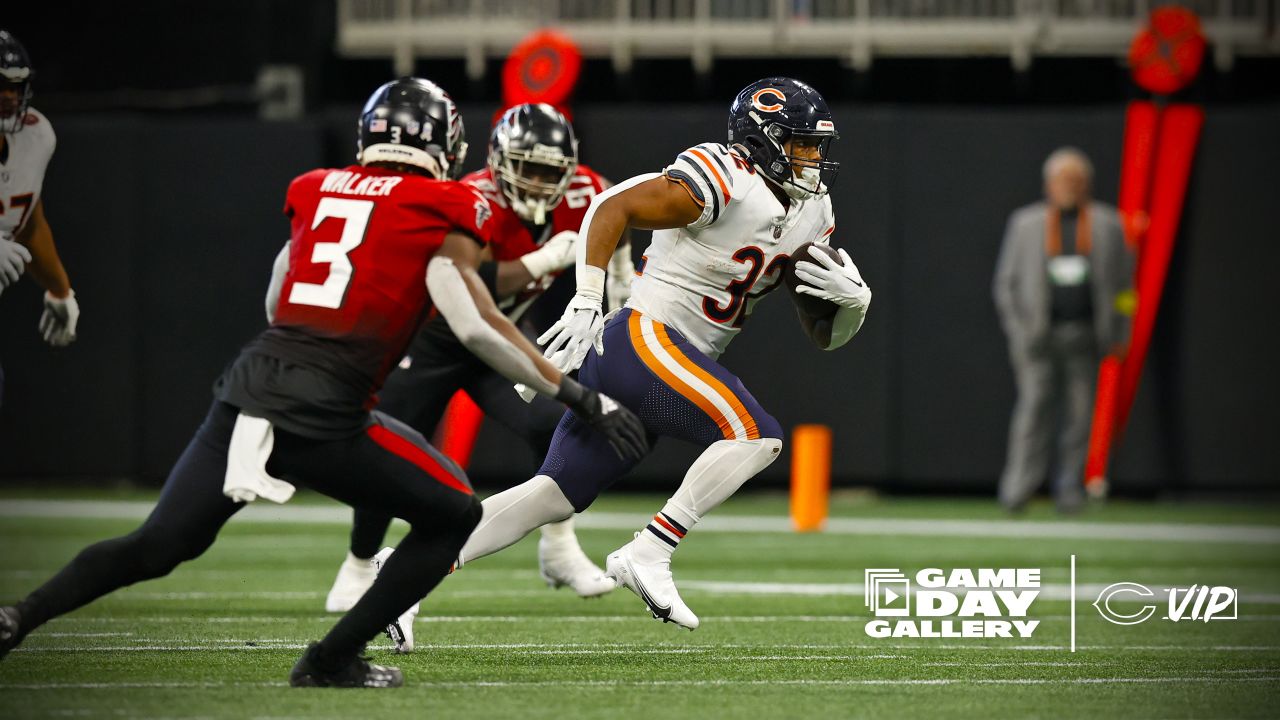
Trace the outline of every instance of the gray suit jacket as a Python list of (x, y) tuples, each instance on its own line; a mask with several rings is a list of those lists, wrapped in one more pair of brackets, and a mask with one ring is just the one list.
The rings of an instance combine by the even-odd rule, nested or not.
[[(1044, 347), (1050, 327), (1051, 291), (1047, 271), (1045, 244), (1047, 206), (1046, 202), (1037, 202), (1014, 211), (1008, 221), (997, 266), (993, 289), (996, 307), (1004, 330), (1015, 352), (1033, 351)], [(1132, 288), (1133, 264), (1116, 208), (1093, 200), (1089, 206), (1092, 248), (1090, 253), (1094, 312), (1094, 331), (1099, 352), (1104, 352), (1117, 343), (1127, 343), (1129, 334), (1128, 317), (1117, 310), (1117, 295)]]

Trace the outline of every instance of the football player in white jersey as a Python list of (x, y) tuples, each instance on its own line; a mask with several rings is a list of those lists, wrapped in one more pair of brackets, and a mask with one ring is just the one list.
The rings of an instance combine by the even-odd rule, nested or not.
[[(700, 622), (678, 595), (670, 570), (671, 554), (693, 525), (779, 456), (784, 431), (735, 377), (715, 360), (743, 326), (755, 302), (781, 282), (790, 258), (805, 242), (827, 244), (835, 226), (827, 191), (839, 165), (827, 157), (837, 133), (825, 100), (813, 88), (792, 79), (775, 77), (757, 81), (740, 92), (730, 109), (728, 145), (708, 143), (689, 148), (661, 172), (634, 177), (596, 198), (584, 222), (578, 247), (577, 292), (560, 321), (543, 336), (548, 357), (565, 369), (581, 366), (580, 381), (613, 397), (640, 416), (651, 438), (668, 435), (706, 447), (673, 496), (634, 540), (608, 556), (607, 573), (641, 597), (655, 617), (693, 630)], [(460, 553), (458, 566), (506, 547), (541, 525), (567, 518), (590, 505), (599, 493), (636, 464), (621, 460), (572, 413), (565, 413), (539, 474), (525, 483), (485, 500), (483, 519)], [(817, 345), (829, 351), (846, 343), (860, 328), (872, 295), (846, 253), (838, 251), (843, 264), (816, 250), (795, 268), (804, 283), (799, 290), (839, 306), (829, 320), (804, 324)], [(607, 265), (625, 228), (655, 230), (626, 307), (603, 319), (601, 305)]]
[(41, 198), (42, 185), (48, 163), (55, 149), (56, 137), (48, 119), (29, 105), (33, 70), (25, 49), (11, 33), (0, 29), (0, 190), (0, 292), (17, 281), (25, 271), (45, 290), (44, 309), (38, 328), (44, 339), (53, 346), (66, 346), (75, 339), (79, 309), (66, 272), (56, 250)]

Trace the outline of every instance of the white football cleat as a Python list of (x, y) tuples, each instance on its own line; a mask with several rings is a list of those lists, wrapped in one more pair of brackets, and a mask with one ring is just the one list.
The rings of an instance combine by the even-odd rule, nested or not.
[(377, 575), (377, 569), (374, 565), (372, 559), (367, 560), (358, 558), (349, 553), (341, 566), (333, 585), (326, 598), (325, 611), (331, 613), (348, 612), (371, 586)]
[(614, 579), (617, 584), (629, 588), (645, 602), (655, 619), (673, 623), (693, 631), (699, 626), (699, 619), (681, 599), (674, 583), (670, 568), (670, 557), (652, 562), (639, 562), (636, 557), (635, 544), (642, 541), (638, 538), (610, 554), (606, 561), (606, 576)]
[[(414, 634), (413, 623), (420, 609), (420, 602), (415, 603), (385, 628), (384, 632), (394, 644), (396, 653), (411, 653), (414, 649)], [(394, 551), (394, 548), (386, 547), (377, 553), (371, 561), (379, 572)]]
[(568, 586), (580, 597), (585, 598), (599, 597), (612, 591), (618, 586), (616, 582), (605, 576), (605, 572), (591, 561), (574, 539), (566, 540), (561, 539), (555, 540), (549, 539), (544, 535), (538, 542), (538, 555), (540, 574), (543, 580), (553, 589)]

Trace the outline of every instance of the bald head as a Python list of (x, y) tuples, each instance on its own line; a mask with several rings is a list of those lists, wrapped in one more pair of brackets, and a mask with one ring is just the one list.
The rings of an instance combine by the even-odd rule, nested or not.
[(1089, 198), (1093, 171), (1091, 162), (1083, 152), (1073, 147), (1063, 147), (1053, 152), (1046, 160), (1043, 167), (1044, 183), (1046, 198), (1050, 204), (1062, 210), (1072, 209), (1077, 207)]

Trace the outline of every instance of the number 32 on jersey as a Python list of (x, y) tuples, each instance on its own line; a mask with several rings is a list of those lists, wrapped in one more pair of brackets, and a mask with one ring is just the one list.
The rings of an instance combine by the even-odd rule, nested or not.
[[(729, 301), (723, 304), (717, 299), (710, 297), (703, 297), (703, 310), (708, 317), (718, 323), (732, 322), (732, 327), (742, 327), (749, 316), (752, 308), (756, 301), (776, 288), (782, 279), (782, 272), (788, 260), (788, 255), (779, 255), (765, 266), (765, 252), (758, 247), (750, 246), (740, 249), (732, 255), (734, 260), (749, 266), (747, 274), (743, 279), (732, 281), (725, 289), (729, 296)], [(768, 278), (765, 285), (758, 291), (750, 292), (761, 278)]]

